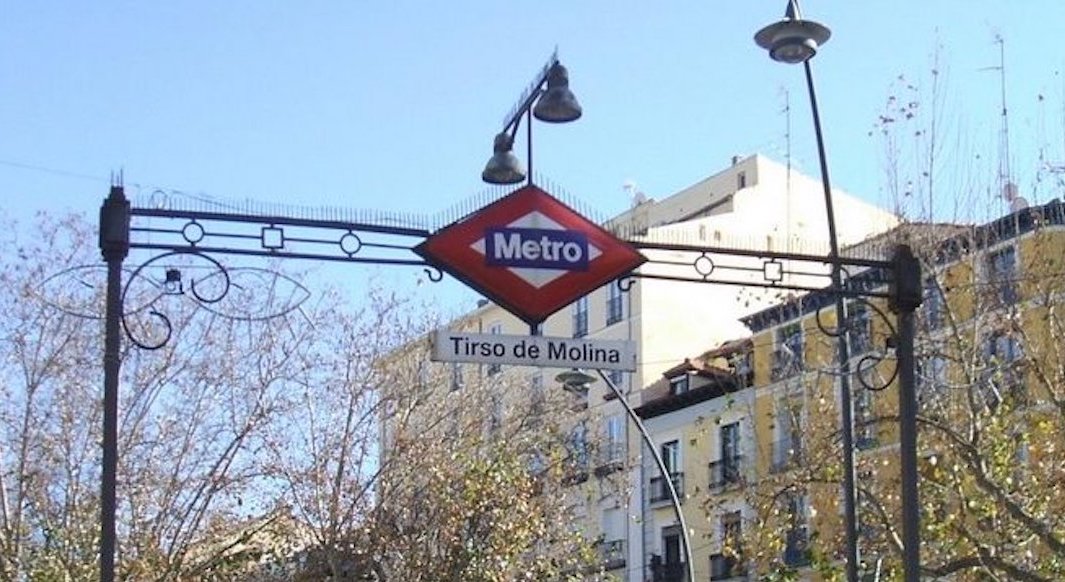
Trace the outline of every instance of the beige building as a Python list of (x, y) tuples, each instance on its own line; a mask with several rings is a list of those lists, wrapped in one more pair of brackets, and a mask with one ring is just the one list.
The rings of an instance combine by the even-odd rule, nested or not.
[[(638, 195), (631, 208), (604, 225), (623, 239), (698, 246), (827, 254), (827, 230), (822, 183), (759, 155), (734, 159), (727, 168), (664, 199), (656, 200)], [(774, 294), (745, 291), (742, 287), (639, 278), (627, 291), (612, 283), (592, 292), (544, 321), (541, 332), (546, 336), (628, 340), (637, 344), (636, 372), (608, 374), (635, 407), (640, 405), (640, 390), (662, 380), (664, 374), (676, 366), (678, 355), (692, 353), (692, 346), (714, 346), (749, 333), (739, 320), (743, 315), (768, 307), (780, 299)], [(644, 517), (645, 499), (653, 499), (657, 473), (639, 459), (639, 440), (620, 403), (606, 396), (611, 392), (600, 382), (592, 384), (586, 398), (589, 418), (580, 441), (599, 443), (585, 479), (574, 481), (592, 489), (598, 477), (629, 466), (626, 491), (603, 490), (585, 496), (589, 505), (582, 518), (602, 541), (604, 560), (619, 579), (642, 582), (649, 578), (648, 557), (665, 553), (670, 523), (666, 513), (651, 524)], [(840, 244), (855, 243), (896, 226), (896, 216), (841, 191), (833, 192)], [(455, 323), (464, 331), (521, 335), (530, 333), (527, 325), (494, 304), (485, 302)], [(648, 251), (653, 260), (641, 268), (640, 274), (691, 276), (693, 265), (672, 264), (669, 251)], [(505, 370), (508, 376), (525, 373), (531, 391), (557, 389), (556, 369)], [(459, 379), (500, 373), (495, 366), (463, 365), (452, 373)], [(530, 394), (507, 394), (503, 398), (527, 398)], [(760, 269), (761, 261), (753, 257), (745, 260)]]

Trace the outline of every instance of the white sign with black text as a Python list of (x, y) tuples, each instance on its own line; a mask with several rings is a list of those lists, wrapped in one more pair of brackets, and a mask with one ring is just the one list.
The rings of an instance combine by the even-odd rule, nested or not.
[(592, 340), (569, 338), (537, 336), (463, 333), (447, 331), (437, 331), (433, 337), (431, 360), (439, 362), (458, 362), (492, 364), (507, 364), (524, 366), (562, 368), (582, 368), (631, 371), (636, 370), (636, 357), (635, 342), (624, 340)]

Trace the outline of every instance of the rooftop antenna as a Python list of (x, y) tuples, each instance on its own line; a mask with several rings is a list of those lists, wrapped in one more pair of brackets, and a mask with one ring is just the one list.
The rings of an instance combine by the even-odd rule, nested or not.
[(996, 33), (994, 43), (999, 45), (999, 66), (986, 67), (980, 70), (998, 70), (1000, 79), (1001, 121), (999, 151), (998, 188), (997, 193), (1012, 207), (1017, 197), (1017, 187), (1012, 180), (1008, 116), (1006, 82), (1006, 71), (1004, 51), (1004, 39), (1001, 34)]
[(648, 201), (646, 194), (643, 191), (639, 189), (635, 181), (631, 180), (626, 180), (623, 184), (623, 189), (629, 197), (630, 206), (634, 208)]
[[(781, 91), (783, 95), (784, 104), (782, 112), (785, 118), (785, 135), (786, 181), (786, 194), (787, 198), (786, 215), (785, 220), (788, 228), (786, 233), (787, 241), (786, 249), (789, 251), (795, 251), (792, 247), (792, 240), (790, 228), (791, 224), (792, 176), (791, 128), (790, 91), (785, 87), (781, 87)], [(789, 2), (789, 12), (792, 6)]]

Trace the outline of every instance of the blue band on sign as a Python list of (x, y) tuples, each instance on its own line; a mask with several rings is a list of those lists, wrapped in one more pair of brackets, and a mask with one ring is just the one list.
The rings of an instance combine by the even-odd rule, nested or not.
[(494, 227), (485, 230), (486, 264), (490, 266), (513, 267), (523, 267), (577, 271), (587, 271), (589, 250), (586, 234), (576, 231), (520, 228)]

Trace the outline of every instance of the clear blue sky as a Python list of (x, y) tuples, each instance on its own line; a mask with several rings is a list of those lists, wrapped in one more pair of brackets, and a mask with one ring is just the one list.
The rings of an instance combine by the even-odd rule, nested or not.
[[(127, 182), (222, 197), (432, 213), (481, 190), (480, 173), (502, 119), (556, 45), (586, 114), (577, 124), (534, 126), (536, 169), (606, 215), (618, 212), (629, 204), (622, 185), (630, 180), (651, 197), (663, 197), (725, 167), (732, 155), (761, 152), (782, 160), (786, 150), (783, 93), (790, 93), (793, 161), (808, 173), (817, 173), (816, 157), (801, 68), (774, 63), (751, 41), (755, 30), (783, 16), (785, 1), (644, 2), (624, 1), (454, 2), (366, 1), (8, 2), (0, 16), (0, 210), (21, 219), (38, 209), (70, 209), (94, 213), (106, 191), (109, 171), (123, 168)], [(999, 124), (999, 76), (982, 68), (998, 65), (997, 33), (1005, 39), (1008, 97), (1015, 173), (1026, 196), (1034, 185), (1041, 149), (1048, 160), (1064, 163), (1065, 49), (1059, 41), (1065, 10), (1062, 0), (974, 1), (940, 0), (804, 1), (804, 16), (832, 27), (833, 36), (814, 62), (834, 185), (883, 204), (881, 143), (868, 135), (898, 75), (927, 76), (937, 44), (952, 113), (974, 141), (994, 150)]]

